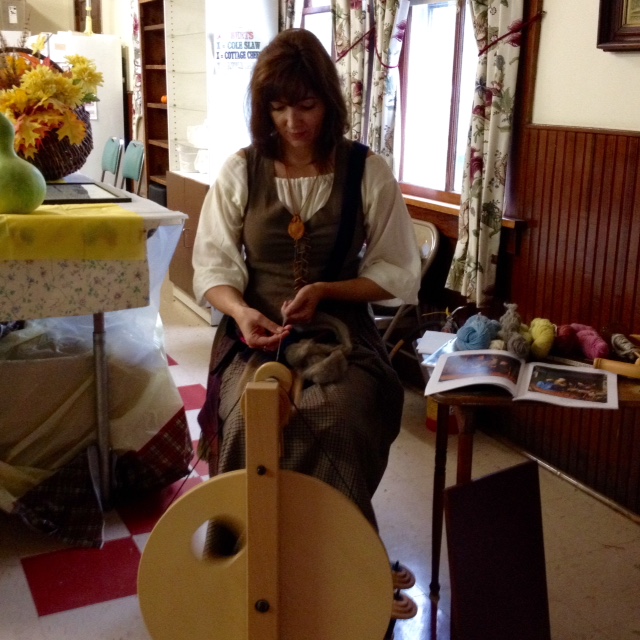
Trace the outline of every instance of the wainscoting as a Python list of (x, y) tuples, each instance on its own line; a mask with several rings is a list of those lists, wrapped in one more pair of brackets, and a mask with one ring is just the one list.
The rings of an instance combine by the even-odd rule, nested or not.
[[(524, 322), (537, 317), (549, 318), (556, 325), (575, 322), (591, 325), (601, 332), (640, 333), (640, 133), (524, 124), (519, 133), (518, 158), (514, 180), (514, 214), (522, 222), (504, 227), (498, 299), (516, 302)], [(572, 411), (549, 406), (526, 408), (514, 406), (512, 410), (487, 416), (486, 426), (552, 466), (640, 516), (640, 411)], [(455, 293), (443, 289), (457, 234), (457, 217), (408, 202), (411, 216), (433, 221), (443, 234), (440, 252), (423, 290), (429, 306), (452, 309), (463, 302)]]
[[(510, 288), (506, 298), (516, 302), (524, 320), (543, 316), (556, 324), (576, 322), (590, 325), (602, 332), (640, 333), (640, 133), (527, 125), (523, 130), (517, 179), (517, 215), (525, 221), (516, 252), (510, 256)], [(571, 411), (545, 407), (510, 411), (509, 419), (491, 421), (501, 433), (530, 452), (635, 513), (640, 515), (640, 411)]]

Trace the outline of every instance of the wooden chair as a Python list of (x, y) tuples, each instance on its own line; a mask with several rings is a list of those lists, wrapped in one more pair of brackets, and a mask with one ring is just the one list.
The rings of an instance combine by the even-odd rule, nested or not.
[(451, 640), (551, 640), (538, 471), (537, 462), (529, 461), (470, 482), (446, 488), (444, 499), (451, 587)]

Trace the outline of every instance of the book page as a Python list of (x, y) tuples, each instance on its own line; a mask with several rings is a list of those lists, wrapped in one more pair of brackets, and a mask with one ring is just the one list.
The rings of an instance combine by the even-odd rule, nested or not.
[(423, 335), (417, 340), (416, 347), (416, 351), (420, 354), (424, 354), (428, 355), (432, 354), (449, 342), (455, 341), (456, 337), (455, 334), (433, 331), (425, 331)]
[(496, 350), (468, 350), (441, 355), (430, 377), (425, 391), (425, 395), (478, 384), (491, 384), (508, 390), (512, 395), (516, 394), (518, 377), (525, 362), (508, 352)]
[(613, 409), (618, 408), (617, 375), (610, 372), (586, 367), (573, 367), (534, 362), (527, 364), (523, 371), (515, 399), (540, 401), (567, 407), (575, 407)]

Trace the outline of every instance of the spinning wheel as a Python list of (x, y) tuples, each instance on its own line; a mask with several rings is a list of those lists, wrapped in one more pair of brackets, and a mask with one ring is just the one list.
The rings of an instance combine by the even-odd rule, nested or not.
[[(222, 474), (193, 489), (173, 504), (156, 525), (144, 550), (138, 576), (139, 601), (144, 619), (153, 640), (174, 640), (182, 637), (194, 640), (342, 640), (382, 640), (389, 624), (393, 599), (392, 575), (387, 554), (375, 530), (351, 501), (336, 489), (310, 476), (279, 469), (279, 429), (288, 413), (283, 412), (283, 399), (291, 388), (291, 374), (284, 366), (269, 362), (246, 387), (243, 406), (246, 424), (246, 469)], [(213, 522), (230, 532), (237, 541), (232, 553), (203, 555), (194, 550), (194, 538), (204, 524)]]

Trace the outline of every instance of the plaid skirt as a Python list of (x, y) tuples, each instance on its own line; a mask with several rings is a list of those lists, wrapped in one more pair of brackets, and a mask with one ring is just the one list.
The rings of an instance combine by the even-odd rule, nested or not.
[[(371, 500), (387, 466), (390, 447), (399, 432), (404, 395), (400, 380), (390, 364), (375, 327), (365, 322), (357, 332), (350, 332), (355, 337), (346, 372), (338, 381), (325, 384), (306, 383), (296, 404), (297, 410), (284, 429), (284, 452), (280, 468), (313, 476), (336, 488), (352, 500), (375, 527), (376, 521)], [(245, 468), (245, 426), (239, 402), (247, 379), (247, 369), (270, 360), (274, 357), (235, 344), (234, 353), (217, 376), (210, 376), (206, 403), (199, 417), (211, 462), (213, 474)]]

